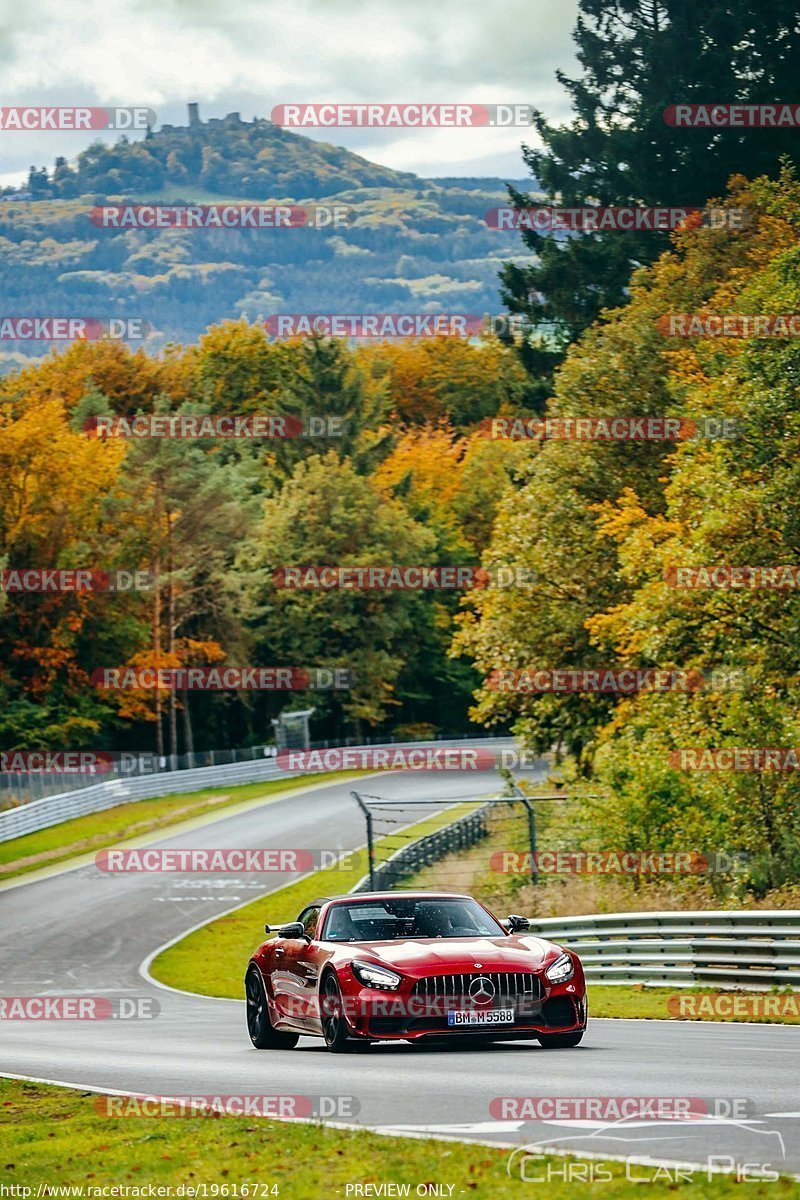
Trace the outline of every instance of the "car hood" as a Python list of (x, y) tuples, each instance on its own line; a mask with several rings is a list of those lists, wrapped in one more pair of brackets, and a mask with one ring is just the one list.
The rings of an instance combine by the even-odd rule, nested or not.
[(475, 971), (477, 962), (484, 971), (501, 971), (535, 969), (560, 952), (560, 948), (549, 942), (530, 935), (490, 938), (485, 937), (450, 939), (415, 939), (366, 943), (352, 945), (353, 957), (368, 958), (409, 973), (425, 974)]

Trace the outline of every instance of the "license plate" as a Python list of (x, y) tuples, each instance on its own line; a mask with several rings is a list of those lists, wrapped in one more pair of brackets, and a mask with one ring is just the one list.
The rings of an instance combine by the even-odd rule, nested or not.
[(500, 1025), (512, 1024), (514, 1020), (514, 1008), (509, 1008), (484, 1011), (469, 1010), (465, 1011), (451, 1011), (447, 1013), (449, 1026)]

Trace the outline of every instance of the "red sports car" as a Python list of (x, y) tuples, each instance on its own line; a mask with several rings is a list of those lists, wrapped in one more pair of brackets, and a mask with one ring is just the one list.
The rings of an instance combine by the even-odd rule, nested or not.
[(332, 1052), (356, 1050), (376, 1041), (406, 1039), (416, 1044), (453, 1038), (479, 1040), (536, 1039), (545, 1047), (571, 1047), (580, 1044), (587, 1022), (586, 986), (578, 955), (527, 932), (530, 921), (517, 915), (500, 922), (486, 907), (467, 895), (424, 892), (375, 892), (320, 899), (304, 908), (295, 923), (265, 930), (279, 935), (263, 943), (250, 960), (245, 979), (248, 1033), (256, 1048), (294, 1048), (300, 1035), (322, 1036)]

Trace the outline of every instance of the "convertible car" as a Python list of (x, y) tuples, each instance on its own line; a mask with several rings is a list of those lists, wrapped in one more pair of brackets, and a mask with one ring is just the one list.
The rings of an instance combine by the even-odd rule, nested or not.
[(586, 989), (581, 963), (575, 954), (527, 932), (530, 921), (517, 915), (500, 922), (486, 907), (467, 895), (424, 892), (376, 892), (319, 899), (305, 908), (294, 923), (265, 929), (278, 936), (262, 943), (249, 962), (245, 980), (247, 1023), (251, 1043), (258, 1048), (294, 1048), (300, 1035), (322, 1036), (331, 1052), (351, 1052), (385, 1040), (408, 1040), (417, 1046), (445, 1040), (537, 1039), (544, 1048), (578, 1046), (587, 1023)]

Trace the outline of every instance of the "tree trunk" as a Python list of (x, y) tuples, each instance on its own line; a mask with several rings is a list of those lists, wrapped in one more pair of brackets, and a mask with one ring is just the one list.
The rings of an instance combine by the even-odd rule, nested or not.
[[(174, 568), (172, 526), (172, 514), (168, 511), (166, 515), (167, 525), (167, 553), (168, 585), (168, 648), (171, 663), (174, 663), (176, 622)], [(175, 689), (171, 688), (169, 692), (169, 724), (171, 769), (177, 769), (177, 707)]]
[(183, 706), (183, 725), (185, 749), (187, 757), (187, 764), (190, 768), (194, 766), (194, 752), (193, 735), (189, 702), (189, 694), (188, 690), (184, 690), (182, 694)]
[[(154, 663), (157, 683), (160, 664), (161, 646), (161, 549), (160, 545), (161, 525), (161, 501), (160, 490), (158, 489), (156, 501), (156, 538), (153, 562), (154, 590), (153, 639)], [(160, 761), (164, 753), (164, 745), (162, 721), (162, 698), (161, 689), (157, 686), (155, 692), (156, 728), (156, 753)]]

